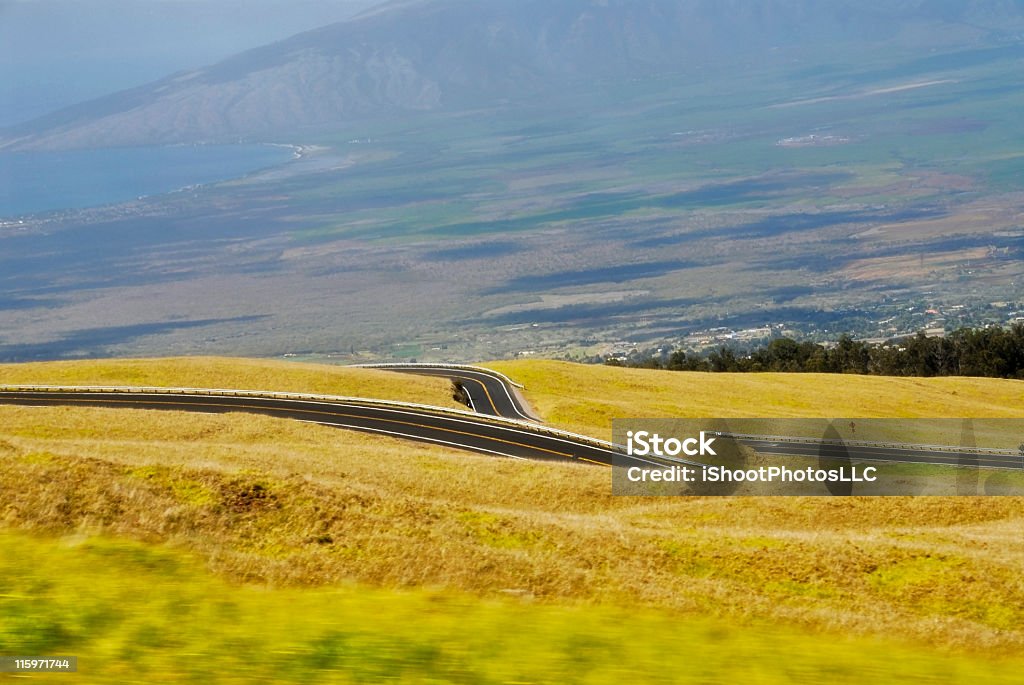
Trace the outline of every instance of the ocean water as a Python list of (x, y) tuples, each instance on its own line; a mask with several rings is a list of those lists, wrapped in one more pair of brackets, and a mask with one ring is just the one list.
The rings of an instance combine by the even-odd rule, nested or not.
[(55, 210), (77, 209), (123, 202), (143, 196), (162, 194), (190, 186), (240, 177), (258, 170), (282, 164), (293, 158), (293, 150), (285, 147), (250, 145), (198, 145), (107, 149), (58, 152), (28, 152), (0, 153), (0, 219)]

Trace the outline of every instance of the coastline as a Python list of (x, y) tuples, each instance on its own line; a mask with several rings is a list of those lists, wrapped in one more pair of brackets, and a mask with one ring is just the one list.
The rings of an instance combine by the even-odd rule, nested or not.
[[(301, 159), (315, 151), (312, 146), (255, 143), (214, 145), (205, 144), (156, 146), (129, 148), (102, 148), (93, 150), (0, 152), (0, 222), (8, 223), (66, 213), (122, 205), (158, 196), (191, 191), (210, 185), (244, 179)], [(270, 159), (267, 154), (271, 147), (291, 149), (290, 158)]]

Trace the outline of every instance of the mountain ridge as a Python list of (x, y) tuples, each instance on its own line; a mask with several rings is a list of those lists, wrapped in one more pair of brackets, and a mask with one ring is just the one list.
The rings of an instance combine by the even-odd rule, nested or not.
[(954, 2), (943, 0), (905, 0), (894, 2), (835, 0), (558, 0), (400, 0), (367, 10), (353, 18), (249, 50), (202, 69), (174, 74), (158, 81), (72, 107), (0, 132), (0, 148), (69, 148), (209, 142), (265, 141), (301, 130), (335, 128), (360, 119), (479, 106), (532, 97), (573, 84), (588, 84), (690, 70), (756, 56), (766, 59), (787, 58), (792, 50), (829, 50), (840, 43), (974, 45), (1024, 29), (1024, 2), (1017, 0)]

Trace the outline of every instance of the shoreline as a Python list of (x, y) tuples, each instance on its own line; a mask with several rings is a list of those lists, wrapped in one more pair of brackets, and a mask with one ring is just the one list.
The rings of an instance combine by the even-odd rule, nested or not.
[[(9, 160), (9, 175), (12, 179), (23, 172), (15, 162), (33, 164), (47, 177), (58, 181), (56, 189), (38, 197), (38, 202), (29, 202), (26, 210), (15, 206), (8, 208), (0, 206), (0, 224), (45, 220), (59, 214), (66, 215), (72, 213), (126, 205), (156, 197), (191, 191), (217, 184), (240, 180), (292, 163), (320, 150), (317, 146), (261, 143), (234, 143), (216, 144), (199, 143), (82, 150), (54, 151), (50, 150), (28, 151), (0, 151), (0, 161)], [(178, 148), (207, 148), (212, 147), (227, 149), (230, 155), (236, 153), (241, 146), (256, 152), (268, 147), (287, 148), (293, 152), (290, 158), (265, 162), (252, 161), (245, 169), (227, 169), (216, 178), (189, 183), (185, 178), (173, 187), (132, 194), (121, 198), (107, 199), (104, 195), (115, 195), (124, 185), (121, 180), (114, 179), (105, 187), (85, 189), (63, 170), (69, 158), (84, 158), (90, 155), (109, 155), (113, 157), (124, 151), (158, 154), (162, 151)], [(176, 166), (182, 170), (181, 177), (202, 175), (206, 160), (190, 160)], [(128, 163), (137, 168), (133, 160), (105, 159), (91, 165), (96, 169), (107, 169)], [(78, 198), (63, 206), (31, 208), (31, 204), (44, 205), (54, 198)], [(13, 201), (23, 196), (20, 188), (13, 184), (3, 190)], [(146, 161), (155, 170), (165, 170), (168, 165), (166, 160), (151, 159)], [(160, 173), (153, 173), (152, 186), (160, 186)], [(94, 202), (90, 195), (98, 195)]]

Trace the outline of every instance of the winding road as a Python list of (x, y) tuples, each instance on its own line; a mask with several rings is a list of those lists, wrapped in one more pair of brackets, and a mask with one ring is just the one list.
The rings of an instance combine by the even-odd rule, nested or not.
[(447, 378), (460, 384), (468, 397), (471, 409), (480, 414), (532, 421), (539, 421), (527, 409), (513, 382), (505, 376), (484, 368), (464, 366), (448, 366), (428, 364), (368, 364), (360, 367)]
[[(609, 466), (618, 452), (610, 443), (523, 421), (475, 414), (471, 412), (355, 398), (225, 390), (146, 388), (63, 388), (39, 387), (0, 387), (0, 403), (33, 406), (77, 406), (218, 413), (241, 412), (260, 414), (432, 443), (490, 455), (522, 459), (578, 462)], [(652, 464), (646, 460), (625, 458), (639, 465)]]
[[(154, 388), (98, 387), (0, 386), (0, 404), (39, 406), (81, 406), (216, 413), (247, 412), (391, 436), (508, 458), (576, 462), (607, 466), (635, 466), (660, 468), (675, 463), (700, 464), (677, 459), (646, 458), (625, 455), (625, 449), (601, 440), (545, 426), (530, 415), (512, 381), (502, 374), (478, 367), (400, 364), (372, 366), (398, 372), (447, 377), (460, 383), (467, 392), (473, 411), (368, 399), (260, 391)], [(907, 462), (995, 468), (1023, 468), (1024, 460), (1018, 453), (1001, 450), (969, 450), (952, 447), (892, 444), (886, 445), (859, 443), (835, 444), (803, 438), (722, 434), (734, 438), (764, 455), (801, 456), (862, 461)]]

